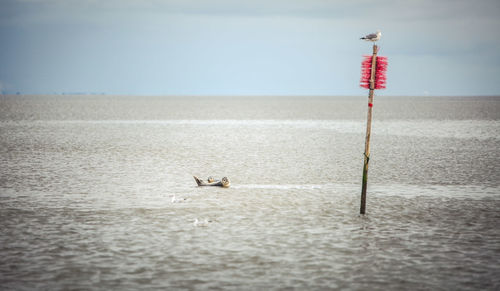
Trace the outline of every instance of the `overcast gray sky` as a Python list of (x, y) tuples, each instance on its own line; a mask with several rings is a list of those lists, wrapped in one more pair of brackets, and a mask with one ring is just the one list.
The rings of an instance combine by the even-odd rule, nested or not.
[(39, 94), (82, 92), (101, 92), (109, 94), (150, 95), (363, 95), (367, 92), (359, 87), (361, 55), (371, 53), (371, 44), (358, 40), (362, 36), (381, 28), (380, 54), (389, 57), (387, 89), (376, 94), (393, 95), (500, 95), (500, 0), (451, 1), (441, 0), (398, 1), (258, 0), (247, 1), (215, 0), (45, 0), (0, 0), (0, 91)]

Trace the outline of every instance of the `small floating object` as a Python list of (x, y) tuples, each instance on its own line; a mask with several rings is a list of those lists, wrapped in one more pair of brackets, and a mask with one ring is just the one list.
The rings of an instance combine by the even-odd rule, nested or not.
[(193, 223), (193, 226), (198, 227), (204, 227), (208, 226), (208, 224), (213, 221), (211, 221), (206, 218), (205, 219), (201, 221), (196, 218)]
[(207, 180), (206, 182), (199, 178), (195, 176), (193, 176), (199, 187), (200, 186), (217, 186), (226, 188), (230, 187), (230, 182), (228, 178), (227, 177), (223, 177), (220, 181), (216, 180), (212, 177), (210, 176)]
[(178, 198), (174, 195), (176, 194), (174, 194), (171, 199), (171, 203), (177, 203), (182, 202), (186, 200), (186, 198)]

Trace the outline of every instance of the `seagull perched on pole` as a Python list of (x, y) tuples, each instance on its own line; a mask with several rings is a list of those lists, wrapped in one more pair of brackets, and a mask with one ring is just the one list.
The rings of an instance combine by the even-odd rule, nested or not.
[(360, 38), (361, 39), (368, 41), (375, 42), (379, 40), (380, 40), (381, 36), (382, 35), (380, 30), (376, 30), (378, 31), (376, 33), (372, 33)]

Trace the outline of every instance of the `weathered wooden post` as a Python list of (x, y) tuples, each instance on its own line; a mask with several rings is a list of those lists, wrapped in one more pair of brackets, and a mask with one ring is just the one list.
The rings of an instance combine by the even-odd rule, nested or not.
[(385, 73), (387, 66), (387, 57), (377, 57), (378, 50), (378, 46), (374, 44), (373, 47), (373, 52), (372, 56), (365, 56), (364, 60), (362, 63), (362, 68), (361, 87), (369, 89), (367, 122), (364, 158), (363, 174), (362, 179), (361, 203), (360, 208), (360, 214), (365, 214), (366, 208), (366, 195), (368, 175), (368, 169), (370, 158), (370, 147), (371, 127), (373, 104), (374, 90), (385, 88), (385, 84), (386, 78)]

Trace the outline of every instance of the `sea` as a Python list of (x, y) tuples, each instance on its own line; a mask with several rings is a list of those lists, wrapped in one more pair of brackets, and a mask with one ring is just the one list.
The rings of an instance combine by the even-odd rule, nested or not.
[[(136, 96), (0, 95), (0, 290), (500, 290), (500, 97), (443, 97), (375, 96), (371, 132), (366, 214), (360, 216), (360, 199), (367, 116), (367, 97), (279, 96)], [(198, 187), (193, 177), (229, 177), (231, 187)]]

